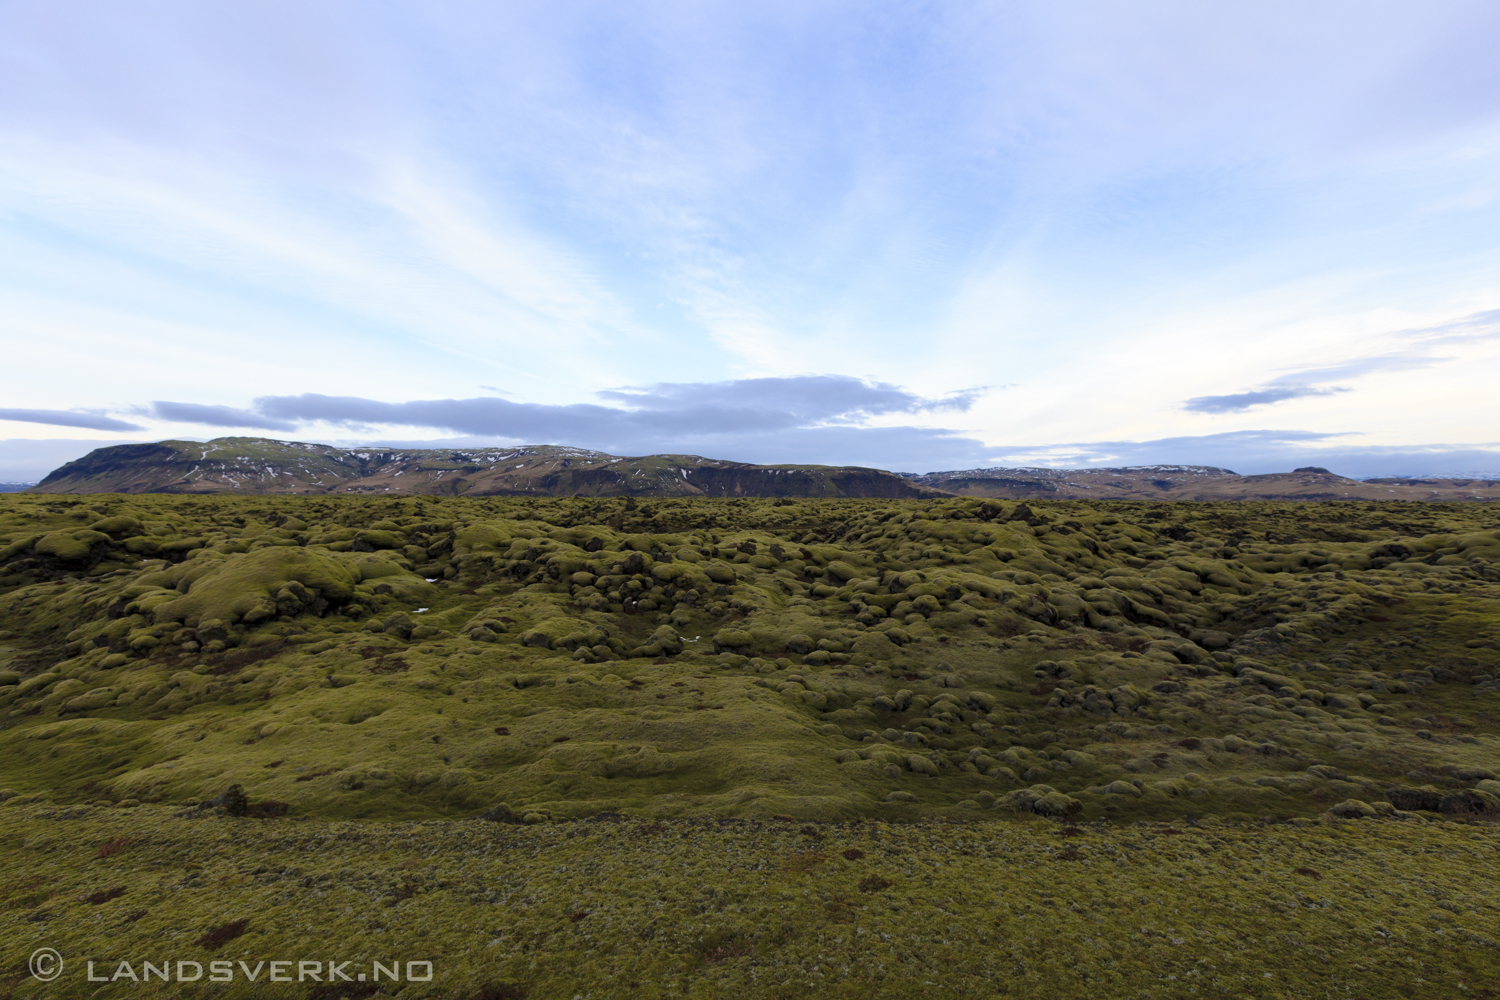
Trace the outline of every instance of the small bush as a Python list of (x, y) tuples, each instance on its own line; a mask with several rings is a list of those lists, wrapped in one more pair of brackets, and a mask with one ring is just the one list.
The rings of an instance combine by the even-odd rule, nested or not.
[(124, 895), (128, 891), (122, 885), (106, 890), (100, 890), (82, 898), (83, 901), (92, 905), (100, 905)]
[(248, 918), (242, 918), (221, 925), (211, 929), (198, 940), (199, 945), (211, 951), (216, 950), (227, 942), (244, 934), (250, 922)]

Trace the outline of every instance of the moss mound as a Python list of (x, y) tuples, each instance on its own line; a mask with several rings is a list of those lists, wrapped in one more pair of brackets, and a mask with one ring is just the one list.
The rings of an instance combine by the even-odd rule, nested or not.
[(294, 816), (407, 818), (468, 817), (503, 803), (518, 817), (559, 820), (611, 812), (638, 816), (910, 820), (982, 811), (1062, 820), (1317, 817), (1490, 817), (1496, 809), (1500, 660), (1500, 536), (1489, 508), (1478, 504), (1101, 503), (978, 500), (681, 500), (5, 495), (0, 500), (0, 784), (15, 800), (185, 802), (217, 797), (231, 785)]

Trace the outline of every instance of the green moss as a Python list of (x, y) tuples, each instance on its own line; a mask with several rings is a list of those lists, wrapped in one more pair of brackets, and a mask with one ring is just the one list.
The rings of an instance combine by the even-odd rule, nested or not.
[[(1062, 503), (1017, 507), (971, 501), (656, 501), (650, 510), (616, 501), (107, 497), (78, 501), (12, 495), (0, 501), (1, 663), (17, 683), (0, 685), (0, 785), (75, 800), (105, 797), (169, 800), (217, 794), (230, 781), (307, 816), (451, 816), (501, 801), (567, 818), (605, 809), (643, 814), (877, 816), (891, 791), (919, 793), (913, 815), (956, 815), (1029, 784), (1060, 796), (1042, 812), (1096, 818), (1317, 816), (1347, 798), (1376, 805), (1415, 768), (1445, 797), (1474, 788), (1468, 773), (1494, 754), (1493, 696), (1497, 538), (1479, 505), (1177, 504), (1170, 535), (1150, 505)], [(116, 726), (135, 750), (102, 750), (103, 731), (63, 730), (37, 755), (31, 733), (63, 719)], [(37, 550), (38, 539), (58, 537), (86, 546), (78, 560)], [(674, 766), (620, 768), (648, 748)], [(1330, 765), (1349, 780), (1307, 778), (1314, 765)]]
[(64, 530), (51, 532), (38, 538), (33, 545), (33, 551), (40, 555), (52, 556), (64, 561), (72, 562), (81, 561), (89, 555), (91, 544), (89, 540), (76, 537), (79, 533)]

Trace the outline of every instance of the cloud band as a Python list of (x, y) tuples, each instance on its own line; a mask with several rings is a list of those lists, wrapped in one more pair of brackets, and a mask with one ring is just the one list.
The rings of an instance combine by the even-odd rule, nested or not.
[(0, 420), (5, 420), (109, 431), (137, 431), (145, 429), (140, 425), (90, 412), (74, 410), (27, 409), (3, 408), (0, 412)]

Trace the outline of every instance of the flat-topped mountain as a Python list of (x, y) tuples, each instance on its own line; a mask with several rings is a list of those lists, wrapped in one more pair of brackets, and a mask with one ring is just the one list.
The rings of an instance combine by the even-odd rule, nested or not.
[(1065, 470), (1042, 468), (993, 468), (930, 473), (908, 479), (931, 490), (969, 496), (1014, 499), (1096, 499), (1213, 501), (1217, 500), (1500, 500), (1500, 481), (1475, 479), (1379, 479), (1362, 481), (1343, 477), (1321, 468), (1305, 467), (1292, 472), (1245, 476), (1216, 466), (1155, 465), (1138, 467)]
[(207, 442), (170, 441), (100, 448), (57, 469), (27, 492), (40, 493), (117, 493), (398, 494), (494, 496), (707, 496), (917, 498), (936, 494), (890, 472), (866, 468), (810, 465), (758, 465), (681, 455), (659, 455), (631, 458), (571, 447), (539, 446), (453, 450), (354, 448), (253, 438), (222, 438)]

